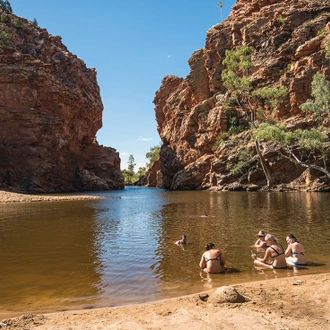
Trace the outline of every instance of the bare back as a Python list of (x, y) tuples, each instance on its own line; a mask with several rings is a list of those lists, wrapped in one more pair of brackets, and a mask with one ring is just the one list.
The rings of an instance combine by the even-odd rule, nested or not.
[(225, 259), (224, 258), (221, 251), (217, 249), (211, 249), (203, 253), (200, 263), (200, 267), (209, 273), (219, 273), (224, 272)]

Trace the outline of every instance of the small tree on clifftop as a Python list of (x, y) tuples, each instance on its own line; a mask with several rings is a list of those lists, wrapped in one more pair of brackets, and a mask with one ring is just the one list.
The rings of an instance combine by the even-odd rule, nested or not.
[(0, 8), (4, 10), (9, 13), (13, 13), (11, 5), (9, 1), (7, 0), (0, 0)]
[(221, 21), (223, 20), (222, 10), (223, 6), (223, 2), (222, 1), (218, 1), (218, 5), (220, 9)]

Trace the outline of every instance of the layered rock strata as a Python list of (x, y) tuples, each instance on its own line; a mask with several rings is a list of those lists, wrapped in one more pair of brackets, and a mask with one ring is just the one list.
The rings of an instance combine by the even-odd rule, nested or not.
[[(161, 171), (163, 175), (163, 187), (174, 189), (256, 190), (266, 185), (266, 181), (251, 138), (251, 132), (247, 131), (221, 139), (230, 129), (230, 117), (235, 116), (240, 120), (238, 109), (226, 106), (226, 89), (223, 85), (221, 74), (224, 68), (222, 64), (227, 49), (232, 50), (239, 45), (248, 45), (253, 47), (256, 51), (252, 58), (253, 62), (253, 72), (250, 78), (255, 88), (266, 86), (287, 86), (289, 93), (276, 115), (278, 120), (286, 120), (293, 127), (309, 128), (313, 123), (303, 116), (299, 106), (309, 98), (311, 93), (311, 83), (314, 73), (321, 72), (330, 80), (330, 65), (325, 56), (325, 45), (330, 36), (330, 2), (321, 0), (239, 0), (232, 8), (228, 18), (207, 30), (205, 47), (195, 51), (188, 60), (190, 72), (185, 79), (173, 75), (164, 77), (154, 99), (157, 128), (163, 144), (161, 151)], [(279, 157), (275, 145), (262, 144), (262, 152), (270, 167), (273, 182), (299, 189), (324, 190), (329, 188), (322, 178), (322, 173), (312, 172)], [(252, 155), (247, 168), (239, 173), (233, 170), (239, 161), (239, 155), (242, 150), (246, 150)]]
[(120, 171), (120, 158), (115, 149), (98, 145), (95, 140), (96, 133), (102, 126), (102, 116), (103, 106), (96, 77), (96, 70), (87, 68), (84, 62), (66, 48), (61, 41), (61, 37), (49, 35), (47, 31), (27, 20), (5, 12), (0, 9), (1, 25), (2, 36), (0, 43), (0, 189), (24, 192), (51, 192), (111, 189), (120, 189), (124, 188), (123, 177)]

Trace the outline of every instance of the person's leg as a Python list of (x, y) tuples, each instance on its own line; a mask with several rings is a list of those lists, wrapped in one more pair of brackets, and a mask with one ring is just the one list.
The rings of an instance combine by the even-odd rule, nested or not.
[(267, 264), (266, 264), (258, 260), (254, 260), (254, 266), (258, 268), (270, 268), (271, 270), (272, 266), (273, 265)]

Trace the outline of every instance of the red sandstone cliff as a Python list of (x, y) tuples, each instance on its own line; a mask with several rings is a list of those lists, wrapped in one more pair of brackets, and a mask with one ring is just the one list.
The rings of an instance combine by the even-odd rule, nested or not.
[[(253, 58), (254, 73), (251, 77), (255, 87), (261, 87), (274, 84), (287, 86), (289, 93), (277, 115), (277, 119), (287, 120), (297, 127), (307, 127), (312, 124), (303, 116), (298, 106), (310, 98), (312, 76), (317, 72), (322, 72), (330, 80), (330, 64), (324, 53), (325, 42), (330, 36), (330, 1), (316, 0), (238, 0), (227, 19), (207, 30), (205, 45), (203, 49), (196, 50), (189, 59), (190, 73), (185, 79), (174, 76), (165, 76), (159, 89), (156, 93), (154, 100), (158, 132), (163, 143), (160, 156), (163, 179), (163, 187), (174, 189), (200, 189), (235, 190), (258, 189), (267, 184), (257, 156), (250, 160), (250, 168), (242, 175), (229, 170), (238, 162), (238, 153), (244, 148), (255, 154), (250, 137), (250, 132), (246, 131), (223, 141), (215, 148), (219, 135), (228, 131), (230, 110), (225, 109), (226, 89), (222, 84), (221, 75), (226, 49), (234, 49), (237, 45), (245, 44), (256, 48), (256, 53)], [(286, 184), (296, 188), (307, 187), (313, 190), (329, 189), (329, 185), (323, 185), (320, 173), (311, 172), (277, 156), (276, 148), (263, 144), (263, 153), (270, 166), (272, 178), (275, 184)]]
[(0, 189), (27, 192), (49, 192), (110, 189), (121, 189), (125, 186), (120, 169), (120, 158), (115, 149), (98, 145), (92, 142), (102, 125), (102, 113), (103, 107), (97, 82), (95, 69), (88, 69), (83, 61), (69, 51), (62, 43), (60, 37), (49, 35), (47, 31), (34, 25), (29, 21), (11, 14), (4, 14), (0, 8), (1, 20), (0, 27), (10, 39), (5, 42), (0, 39)]

